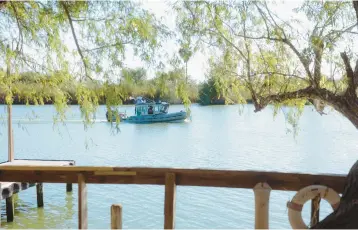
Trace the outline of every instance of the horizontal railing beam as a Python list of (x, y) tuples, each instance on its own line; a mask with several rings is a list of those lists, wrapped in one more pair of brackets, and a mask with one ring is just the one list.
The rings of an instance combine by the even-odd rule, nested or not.
[(329, 186), (339, 193), (342, 193), (346, 175), (290, 173), (255, 171), (218, 170), (198, 169), (159, 168), (104, 167), (84, 166), (9, 166), (0, 166), (0, 181), (8, 182), (15, 181), (21, 182), (66, 183), (78, 183), (78, 174), (82, 174), (88, 184), (138, 184), (165, 185), (165, 175), (173, 172), (176, 176), (176, 185), (183, 186), (199, 186), (218, 187), (241, 188), (252, 189), (257, 183), (266, 182), (274, 190), (297, 191), (303, 187), (315, 184), (319, 184)]

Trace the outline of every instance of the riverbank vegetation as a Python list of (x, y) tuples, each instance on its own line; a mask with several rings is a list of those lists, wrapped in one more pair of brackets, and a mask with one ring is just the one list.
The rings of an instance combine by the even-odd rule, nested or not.
[[(184, 73), (185, 69), (176, 69), (166, 72), (157, 72), (154, 78), (148, 79), (145, 68), (126, 68), (122, 70), (121, 75), (117, 80), (110, 83), (103, 83), (99, 81), (84, 81), (80, 83), (72, 77), (62, 82), (57, 82), (61, 92), (65, 94), (65, 99), (67, 104), (79, 104), (76, 90), (80, 85), (98, 98), (98, 104), (106, 104), (106, 90), (117, 90), (119, 99), (121, 104), (134, 104), (134, 97), (141, 96), (149, 99), (165, 101), (174, 104), (181, 104), (182, 100), (178, 94), (179, 86), (184, 84), (187, 87), (186, 92), (191, 103), (198, 103), (202, 105), (221, 104), (227, 104), (246, 103), (238, 100), (233, 92), (229, 89), (224, 92), (221, 89), (224, 84), (235, 84), (235, 78), (224, 77), (212, 75), (204, 83), (199, 83), (191, 79), (187, 79)], [(50, 90), (46, 92), (47, 89), (45, 81), (49, 78), (55, 78), (60, 72), (50, 76), (45, 75), (34, 72), (25, 72), (13, 77), (13, 104), (29, 104), (33, 105), (50, 104), (54, 104), (58, 93), (59, 92)], [(0, 87), (0, 104), (5, 104), (6, 90), (4, 87)], [(242, 92), (249, 101), (250, 95), (243, 87)], [(0, 71), (0, 79), (5, 79), (5, 72)]]

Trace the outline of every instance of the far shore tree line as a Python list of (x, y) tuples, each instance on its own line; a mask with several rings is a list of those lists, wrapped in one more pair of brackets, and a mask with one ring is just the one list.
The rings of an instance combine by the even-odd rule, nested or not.
[[(188, 87), (189, 100), (193, 103), (197, 103), (202, 105), (225, 104), (232, 104), (241, 103), (235, 98), (235, 94), (228, 89), (225, 95), (220, 94), (220, 84), (226, 76), (208, 76), (208, 79), (199, 83), (187, 76), (184, 68), (177, 68), (173, 70), (165, 72), (157, 72), (153, 78), (148, 78), (147, 71), (143, 68), (125, 68), (121, 71), (121, 75), (115, 80), (111, 82), (112, 87), (117, 88), (121, 93), (118, 94), (123, 104), (131, 104), (135, 103), (135, 97), (140, 96), (157, 101), (165, 101), (174, 104), (182, 104), (182, 100), (177, 93), (177, 89), (180, 83), (185, 82)], [(50, 92), (45, 99), (41, 95), (44, 89), (40, 84), (50, 77), (45, 75), (34, 72), (25, 72), (14, 77), (14, 83), (16, 90), (13, 96), (14, 99), (13, 104), (29, 105), (53, 104), (56, 96), (56, 92)], [(104, 87), (104, 83), (97, 81), (86, 81), (81, 83), (88, 89), (98, 96), (99, 104), (106, 104), (106, 97), (103, 93)], [(67, 94), (67, 103), (73, 105), (79, 105), (76, 93), (76, 84), (81, 84), (77, 81), (73, 79), (63, 86), (61, 90)], [(0, 88), (0, 104), (5, 104), (5, 98), (6, 92)], [(251, 102), (250, 93), (243, 88), (241, 93), (245, 95), (246, 102)], [(0, 79), (5, 77), (5, 71), (0, 71)], [(231, 78), (231, 82), (235, 82), (235, 78)]]

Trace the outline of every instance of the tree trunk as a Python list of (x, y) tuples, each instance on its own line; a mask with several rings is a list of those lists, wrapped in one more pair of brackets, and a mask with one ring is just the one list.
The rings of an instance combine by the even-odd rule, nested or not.
[(358, 161), (352, 166), (347, 178), (343, 193), (341, 198), (339, 207), (335, 211), (329, 215), (324, 219), (315, 225), (310, 228), (313, 229), (358, 229)]
[(186, 62), (186, 69), (185, 67), (186, 74), (185, 72), (186, 79), (186, 83), (188, 83), (188, 76), (187, 72), (188, 66), (188, 62)]
[(339, 109), (339, 110), (347, 119), (351, 121), (354, 126), (358, 129), (358, 112), (355, 111), (358, 109), (358, 105), (355, 110), (347, 108), (343, 108)]

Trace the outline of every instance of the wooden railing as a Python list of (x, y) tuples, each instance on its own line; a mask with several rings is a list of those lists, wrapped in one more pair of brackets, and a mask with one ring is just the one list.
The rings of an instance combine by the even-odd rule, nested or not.
[[(87, 228), (87, 184), (120, 184), (165, 185), (164, 229), (173, 229), (175, 224), (175, 202), (176, 186), (197, 186), (218, 187), (239, 188), (254, 189), (255, 197), (255, 228), (268, 228), (268, 209), (269, 195), (271, 190), (297, 191), (306, 186), (317, 184), (324, 185), (333, 189), (338, 193), (342, 193), (346, 175), (320, 175), (297, 173), (288, 173), (253, 171), (217, 170), (195, 169), (155, 168), (104, 167), (82, 166), (63, 166), (59, 167), (39, 166), (7, 166), (0, 166), (0, 181), (7, 182), (15, 181), (20, 182), (45, 183), (78, 183), (79, 228), (83, 229)], [(116, 221), (110, 226), (121, 226), (122, 220), (118, 215), (122, 212), (120, 206), (111, 206), (112, 221)]]

